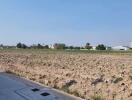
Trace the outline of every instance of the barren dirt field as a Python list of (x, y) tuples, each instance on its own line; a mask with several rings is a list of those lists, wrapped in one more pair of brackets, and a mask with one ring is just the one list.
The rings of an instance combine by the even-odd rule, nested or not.
[(5, 70), (5, 71), (19, 75), (28, 79), (36, 81), (41, 83), (55, 88), (60, 89), (71, 94), (78, 96), (87, 100), (132, 100), (132, 55), (130, 54), (100, 54), (92, 53), (94, 54), (86, 53), (72, 53), (58, 52), (54, 53), (54, 52), (50, 53), (45, 51), (43, 52), (24, 52), (10, 51), (12, 52), (6, 51), (0, 51), (0, 66), (1, 70)]

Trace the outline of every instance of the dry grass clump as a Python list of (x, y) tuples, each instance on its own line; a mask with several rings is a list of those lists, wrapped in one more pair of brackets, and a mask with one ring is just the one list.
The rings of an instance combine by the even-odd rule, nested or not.
[(1, 70), (5, 70), (10, 73), (14, 73), (25, 78), (36, 81), (41, 83), (64, 91), (72, 94), (86, 99), (87, 100), (92, 100), (90, 99), (97, 100), (132, 100), (131, 91), (132, 93), (132, 56), (130, 55), (115, 55), (117, 54), (111, 55), (104, 54), (74, 53), (64, 53), (66, 52), (61, 53), (57, 52), (58, 53), (29, 52), (22, 52), (24, 53), (18, 52), (5, 52), (0, 53), (0, 68)]
[(92, 97), (92, 100), (105, 100), (100, 96), (96, 95)]
[(117, 78), (113, 81), (115, 84), (123, 80), (123, 79), (124, 78), (120, 77), (118, 78)]

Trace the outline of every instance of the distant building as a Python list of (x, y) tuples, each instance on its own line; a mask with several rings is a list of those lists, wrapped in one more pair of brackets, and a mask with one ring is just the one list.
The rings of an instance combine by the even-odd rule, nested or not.
[(91, 50), (96, 50), (96, 46), (93, 46)]
[(124, 51), (129, 50), (129, 47), (123, 46), (122, 46), (116, 46), (111, 48), (114, 50), (126, 50)]
[(132, 49), (132, 41), (130, 44), (130, 48)]
[(54, 49), (54, 45), (50, 44), (52, 45), (49, 45), (50, 50), (51, 49)]

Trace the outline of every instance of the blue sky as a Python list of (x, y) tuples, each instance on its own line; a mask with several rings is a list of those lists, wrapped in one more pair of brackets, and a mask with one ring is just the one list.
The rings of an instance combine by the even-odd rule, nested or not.
[(87, 42), (89, 42), (94, 45), (102, 43), (108, 45), (126, 45), (130, 43), (128, 42), (132, 42), (132, 0), (0, 0), (0, 43), (12, 45), (16, 44), (18, 42), (22, 42), (27, 44), (40, 43), (50, 44), (58, 42), (65, 43), (69, 45), (82, 45), (86, 43)]

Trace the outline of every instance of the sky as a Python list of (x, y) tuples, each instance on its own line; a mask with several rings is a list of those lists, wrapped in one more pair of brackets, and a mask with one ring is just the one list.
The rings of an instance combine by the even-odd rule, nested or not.
[(131, 41), (132, 43), (132, 0), (0, 0), (0, 43), (8, 45), (14, 45), (19, 42), (25, 43), (29, 45), (31, 44), (42, 43), (47, 44), (60, 43), (64, 43), (68, 45), (84, 45), (88, 42), (92, 44), (93, 45), (102, 44), (102, 43), (106, 45), (128, 45)]

